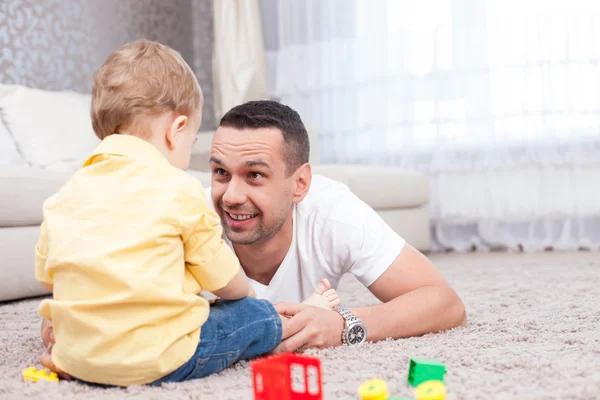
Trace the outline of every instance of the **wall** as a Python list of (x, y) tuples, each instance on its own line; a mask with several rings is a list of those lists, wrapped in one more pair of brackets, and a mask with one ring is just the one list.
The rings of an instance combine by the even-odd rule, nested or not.
[(71, 90), (90, 93), (92, 75), (110, 53), (123, 44), (140, 37), (158, 41), (178, 50), (193, 69), (205, 95), (203, 130), (215, 128), (214, 116), (211, 60), (212, 52), (212, 0), (0, 0), (0, 83), (12, 83), (50, 90)]

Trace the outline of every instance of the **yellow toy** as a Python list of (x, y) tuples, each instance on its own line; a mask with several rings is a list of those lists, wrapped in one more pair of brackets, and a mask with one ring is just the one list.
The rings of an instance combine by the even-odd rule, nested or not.
[(22, 370), (22, 375), (25, 380), (36, 382), (40, 380), (44, 380), (52, 382), (58, 382), (59, 379), (56, 373), (52, 372), (48, 373), (46, 370), (42, 370), (38, 371), (33, 365), (28, 368)]
[(416, 400), (446, 400), (446, 389), (445, 385), (442, 381), (436, 380), (428, 380), (418, 385), (415, 390), (415, 394)]
[(388, 389), (385, 381), (378, 379), (371, 379), (361, 384), (358, 390), (358, 393), (362, 400), (388, 400)]

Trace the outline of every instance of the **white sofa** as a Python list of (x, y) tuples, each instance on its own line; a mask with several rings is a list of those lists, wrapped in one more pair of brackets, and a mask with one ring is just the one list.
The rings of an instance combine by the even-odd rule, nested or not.
[[(41, 206), (44, 200), (57, 191), (99, 142), (93, 133), (89, 116), (90, 96), (71, 92), (52, 92), (11, 85), (0, 85), (0, 302), (46, 294), (34, 278), (33, 267), (33, 254), (42, 218)], [(319, 162), (318, 154), (312, 153), (311, 160), (314, 174), (320, 174), (345, 183), (358, 196), (377, 211), (380, 216), (412, 245), (421, 251), (428, 252), (430, 245), (429, 217), (427, 208), (429, 201), (428, 183), (426, 177), (419, 173), (388, 168), (350, 165), (324, 165)], [(206, 133), (196, 144), (190, 173), (198, 178), (206, 188), (210, 186), (210, 174), (206, 171), (211, 135)]]

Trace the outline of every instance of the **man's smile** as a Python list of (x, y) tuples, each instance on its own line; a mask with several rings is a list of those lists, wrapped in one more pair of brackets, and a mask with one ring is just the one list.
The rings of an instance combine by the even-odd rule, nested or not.
[(227, 212), (225, 212), (229, 217), (235, 220), (240, 221), (241, 221), (253, 218), (257, 216), (259, 214), (235, 214)]

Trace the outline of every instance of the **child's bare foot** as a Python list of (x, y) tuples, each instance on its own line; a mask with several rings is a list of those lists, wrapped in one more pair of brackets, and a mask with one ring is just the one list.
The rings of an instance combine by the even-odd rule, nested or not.
[(70, 375), (64, 372), (57, 368), (52, 359), (51, 355), (53, 343), (50, 343), (46, 348), (42, 354), (40, 358), (40, 362), (42, 366), (48, 369), (53, 372), (57, 373), (60, 379), (63, 379), (69, 381), (73, 379)]
[(332, 309), (337, 306), (341, 304), (341, 302), (337, 294), (336, 290), (331, 288), (331, 284), (328, 280), (324, 278), (319, 282), (314, 291), (312, 295), (306, 300), (303, 303), (327, 309)]

